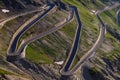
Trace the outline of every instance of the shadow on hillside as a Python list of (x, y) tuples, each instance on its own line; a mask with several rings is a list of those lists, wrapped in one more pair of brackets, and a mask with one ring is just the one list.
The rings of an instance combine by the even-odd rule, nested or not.
[(57, 80), (55, 76), (55, 75), (50, 74), (50, 71), (47, 71), (47, 68), (46, 70), (44, 69), (40, 66), (36, 64), (30, 62), (24, 59), (20, 59), (19, 61), (13, 63), (16, 65), (16, 66), (30, 75), (34, 78), (37, 76), (40, 78), (40, 76), (42, 76), (47, 75), (45, 76), (53, 78)]

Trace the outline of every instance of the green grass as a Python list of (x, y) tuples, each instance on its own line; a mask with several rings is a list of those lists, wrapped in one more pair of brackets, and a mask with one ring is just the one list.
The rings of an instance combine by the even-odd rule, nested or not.
[(115, 48), (111, 51), (106, 53), (106, 52), (99, 50), (96, 51), (99, 52), (101, 54), (103, 55), (101, 56), (105, 56), (103, 57), (111, 61), (115, 59), (117, 57), (114, 57), (120, 53), (120, 49), (118, 48), (120, 48), (120, 44), (117, 43), (117, 39), (110, 34), (108, 32), (105, 37), (105, 40), (103, 41), (105, 41), (109, 40), (111, 45)]
[[(39, 40), (46, 40), (51, 44), (53, 44), (53, 47), (48, 47), (47, 45), (41, 44), (37, 44), (35, 41), (35, 45), (36, 45), (38, 49), (35, 49), (35, 47), (29, 46), (27, 52), (27, 59), (28, 59), (36, 63), (42, 63), (40, 62), (46, 63), (50, 63), (53, 61), (51, 60), (46, 60), (47, 55), (51, 56), (52, 57), (56, 57), (57, 59), (57, 54), (60, 53), (62, 54), (61, 50), (63, 46), (65, 49), (65, 47), (70, 49), (71, 47), (68, 42), (64, 41), (62, 37), (58, 37), (53, 35), (54, 34), (49, 34), (51, 35), (46, 36)], [(88, 27), (89, 27), (89, 28), (95, 36), (96, 37), (99, 33), (98, 29), (95, 27), (97, 27), (96, 24), (98, 24), (98, 20), (95, 15), (92, 15), (89, 11), (88, 9), (89, 5), (87, 7), (75, 0), (62, 0), (65, 2), (69, 4), (73, 5), (77, 7), (79, 12), (80, 18), (82, 22), (83, 27), (86, 27), (83, 29), (82, 34), (81, 36), (82, 40), (80, 45), (84, 45), (85, 47), (89, 49), (91, 45), (87, 43), (86, 38), (89, 37), (86, 30), (86, 33), (85, 31), (86, 29), (85, 28)], [(73, 40), (74, 36), (75, 36), (75, 32), (77, 28), (77, 24), (75, 19), (69, 23), (63, 27), (63, 28), (58, 31), (60, 31), (64, 32), (67, 37), (68, 38), (72, 40)], [(116, 23), (116, 18), (114, 17), (111, 18), (110, 16), (114, 16), (115, 15), (115, 11), (110, 11), (112, 12), (107, 11), (105, 12), (100, 15), (104, 21), (105, 22), (109, 23), (114, 26), (118, 27)], [(94, 3), (99, 3), (98, 5), (91, 3), (89, 4), (92, 5), (93, 5), (93, 9), (100, 9), (104, 7), (105, 5), (105, 4), (98, 0)], [(106, 39), (110, 39), (114, 41), (115, 39), (115, 42), (113, 44), (114, 46), (118, 46), (119, 47), (117, 44), (115, 38), (109, 34), (109, 35), (105, 36), (108, 38)], [(75, 59), (75, 60), (72, 66), (74, 66), (77, 62), (80, 59)], [(53, 43), (57, 44), (57, 45), (56, 47)], [(81, 56), (84, 54), (82, 53), (83, 54), (78, 54)], [(52, 19), (51, 21), (53, 22)], [(67, 46), (68, 45), (68, 48)], [(79, 50), (80, 52), (80, 49)], [(111, 53), (112, 55), (112, 52)]]
[(102, 13), (100, 15), (104, 22), (108, 24), (112, 27), (117, 29), (120, 30), (120, 29), (117, 22), (116, 13), (118, 9), (119, 8), (115, 8), (115, 9), (105, 11)]
[[(62, 0), (69, 4), (73, 5), (77, 7), (79, 11), (81, 20), (84, 26), (90, 27), (93, 31), (95, 31), (94, 26), (94, 24), (98, 22), (95, 17), (96, 16), (91, 15), (86, 8), (93, 9), (97, 10), (95, 9), (102, 9), (106, 5), (108, 5), (103, 3), (106, 3), (101, 1), (103, 0), (99, 1), (101, 0), (96, 0), (96, 2), (94, 3), (99, 3), (98, 6), (98, 7), (94, 4), (93, 3), (89, 3), (89, 1), (87, 5), (86, 4), (84, 8), (82, 4), (81, 6), (81, 3), (77, 3), (77, 1), (75, 0)], [(101, 19), (102, 17), (103, 22), (107, 23), (108, 24), (112, 27), (118, 30), (120, 30), (120, 29), (117, 23), (116, 14), (117, 8), (112, 10), (106, 11), (100, 14)], [(110, 56), (109, 56), (106, 54), (105, 54), (108, 59), (112, 60), (112, 57), (111, 56), (118, 53), (119, 52), (118, 48), (120, 47), (118, 43), (117, 42), (116, 38), (110, 34), (108, 33), (107, 33), (105, 38), (107, 39), (105, 40), (109, 40), (111, 41), (110, 45), (111, 43), (113, 47), (114, 45), (115, 50), (112, 51), (107, 54), (110, 54)], [(82, 3), (83, 4), (87, 3), (86, 0), (82, 1), (84, 0), (80, 0)], [(84, 34), (85, 32), (83, 31), (82, 33), (86, 36), (88, 35)], [(87, 43), (85, 43), (83, 44), (87, 46)], [(97, 33), (95, 34), (98, 34), (98, 32), (96, 29)], [(103, 50), (102, 53), (104, 54)], [(91, 7), (89, 6), (92, 5)], [(76, 64), (76, 59), (75, 62)], [(82, 38), (84, 38), (83, 36)]]
[(77, 24), (75, 18), (74, 20), (67, 24), (61, 29), (59, 30), (65, 32), (65, 34), (69, 36), (70, 38), (74, 38), (76, 29), (77, 29)]
[[(50, 15), (49, 14), (45, 16), (44, 18), (41, 19), (39, 21), (29, 28), (22, 36), (19, 42), (18, 42), (18, 48), (22, 40), (25, 39), (26, 37), (31, 37), (30, 35), (31, 35), (31, 32), (34, 32), (32, 33), (33, 35), (39, 34), (39, 33), (44, 32), (54, 27), (54, 24), (58, 23), (58, 21), (57, 18), (61, 18), (62, 17), (62, 18), (65, 18), (67, 14), (65, 14), (65, 12), (62, 12), (62, 11), (58, 11)], [(49, 22), (45, 24), (48, 24), (48, 27), (47, 28), (44, 28), (44, 25), (40, 25), (42, 23), (45, 21)], [(62, 15), (64, 15), (64, 17)], [(39, 29), (37, 27), (39, 27)], [(52, 25), (51, 25), (52, 22)], [(50, 25), (49, 24), (50, 24)], [(40, 25), (40, 26), (39, 25)], [(36, 29), (37, 28), (37, 29)]]
[[(48, 41), (50, 44), (54, 44), (54, 43), (58, 45), (56, 46), (57, 45), (53, 45), (53, 47), (48, 47), (48, 46), (43, 44), (37, 45), (36, 42), (35, 41), (36, 46), (39, 46), (37, 47), (41, 50), (35, 49), (36, 50), (32, 49), (32, 50), (36, 52), (36, 54), (38, 54), (37, 50), (38, 50), (40, 54), (44, 54), (48, 55), (52, 57), (57, 57), (59, 53), (64, 54), (66, 53), (62, 53), (62, 48), (67, 49), (69, 49), (70, 51), (71, 45), (72, 44), (71, 42), (69, 46), (69, 43), (67, 41), (69, 40), (64, 40), (64, 38), (56, 36), (52, 34), (51, 34), (47, 36), (46, 36), (39, 40), (43, 40), (43, 39)], [(81, 4), (76, 1), (72, 0), (63, 0), (66, 2), (76, 6), (78, 8), (80, 16), (80, 18), (82, 22), (83, 26), (89, 27), (94, 33), (95, 29), (97, 34), (98, 34), (98, 30), (96, 29), (96, 25), (95, 25), (98, 21), (96, 17), (89, 12), (86, 7), (85, 7)], [(76, 17), (74, 17), (74, 20), (67, 24), (61, 29), (59, 31), (65, 32), (64, 33), (70, 41), (73, 41), (77, 27)], [(39, 58), (35, 57), (37, 58), (35, 59), (36, 58), (32, 58), (27, 54), (30, 60), (31, 58), (31, 61), (34, 61), (34, 59), (36, 60), (35, 62), (37, 62), (38, 59), (39, 62)], [(82, 33), (82, 38), (83, 36), (85, 40), (86, 35), (87, 34)], [(33, 54), (30, 53), (32, 57)], [(30, 52), (29, 50), (28, 54)], [(87, 44), (86, 46), (88, 46)], [(85, 42), (84, 43), (85, 45)]]
[(119, 47), (118, 49), (115, 49), (108, 54), (110, 55), (105, 56), (108, 58), (106, 59), (113, 60), (117, 57), (113, 57), (116, 55), (120, 53)]
[(26, 59), (27, 59), (35, 63), (41, 64), (39, 63), (45, 63), (49, 64), (53, 62), (50, 58), (51, 57), (46, 56), (48, 55), (42, 54), (41, 54), (32, 47), (29, 45), (26, 50), (26, 56), (27, 54)]
[[(105, 23), (108, 24), (111, 29), (116, 29), (117, 32), (120, 31), (120, 27), (119, 27), (117, 22), (116, 13), (118, 9), (119, 8), (115, 8), (115, 9), (107, 11), (104, 12), (100, 15)], [(110, 60), (114, 60), (116, 58), (114, 56), (118, 54), (119, 53), (120, 53), (119, 47), (120, 49), (120, 44), (119, 44), (117, 39), (113, 36), (112, 35), (112, 34), (107, 32), (106, 37), (105, 36), (106, 40), (110, 40), (112, 42), (110, 43), (114, 48), (114, 50), (110, 51), (112, 52), (106, 53), (103, 52), (105, 57)]]
[(105, 35), (106, 39), (112, 40), (110, 41), (113, 43), (111, 43), (114, 47), (118, 47), (116, 46), (120, 44), (115, 45), (117, 41), (117, 39), (113, 36), (110, 34), (108, 33)]
[(104, 2), (103, 4), (101, 0), (96, 0), (92, 1), (88, 0), (79, 0), (80, 4), (81, 3), (86, 7), (90, 9), (95, 9), (93, 10), (99, 9), (101, 9), (105, 6)]
[[(120, 31), (120, 27), (119, 27), (117, 22), (116, 13), (118, 9), (119, 8), (115, 8), (115, 9), (104, 11), (104, 12), (100, 14), (101, 19), (102, 17), (103, 22), (107, 23), (108, 25), (114, 29), (115, 29), (119, 32)], [(112, 42), (109, 44), (113, 44), (112, 45), (115, 49), (112, 51), (108, 53), (107, 53), (106, 52), (104, 56), (106, 55), (106, 59), (107, 58), (111, 60), (114, 58), (110, 56), (115, 56), (114, 55), (119, 53), (120, 51), (120, 50), (117, 49), (120, 47), (118, 43), (116, 38), (109, 33), (107, 33), (105, 37), (106, 40), (110, 40)], [(107, 5), (107, 2), (104, 2), (104, 0), (96, 0), (95, 3), (98, 3), (98, 7), (95, 7), (95, 4), (87, 2), (87, 0), (83, 0), (85, 1), (81, 0), (79, 1), (81, 1), (84, 3), (89, 3), (85, 6), (90, 9), (96, 9), (94, 10), (99, 9), (101, 9)], [(65, 2), (72, 4), (72, 2), (70, 3), (69, 0), (64, 0)], [(80, 12), (80, 15), (82, 15), (81, 17), (82, 19), (82, 16), (85, 16), (81, 14), (83, 13)], [(73, 4), (77, 6), (77, 3), (74, 4), (73, 2)], [(104, 54), (103, 50), (101, 53), (103, 53)], [(101, 4), (102, 7), (100, 7)], [(83, 10), (82, 10), (83, 12), (85, 11)], [(84, 22), (86, 21), (84, 20), (83, 20)], [(91, 7), (89, 6), (92, 5)], [(108, 54), (109, 54), (109, 56), (107, 55)], [(87, 21), (86, 23), (88, 23)]]
[[(120, 48), (117, 48), (108, 53), (105, 52), (100, 50), (96, 51), (101, 54), (102, 54), (103, 57), (111, 61), (114, 61), (116, 58), (116, 56), (119, 55), (120, 50), (118, 49)], [(118, 56), (118, 57), (119, 57), (120, 56)]]
[(79, 3), (75, 0), (62, 0), (69, 4), (76, 6), (78, 9), (80, 17), (81, 20), (83, 25), (91, 28), (95, 28), (95, 25), (98, 21), (96, 17), (90, 13), (86, 7), (85, 7), (80, 3)]
[(45, 50), (40, 54), (44, 54), (49, 55), (53, 57), (55, 57), (56, 56), (55, 51), (55, 50), (50, 47), (47, 46), (47, 45), (39, 44), (41, 45), (37, 45), (42, 49), (40, 50)]
[[(31, 54), (31, 50), (30, 49), (32, 49), (32, 52), (36, 52), (34, 53), (37, 54), (41, 54), (39, 55), (38, 56), (38, 57), (42, 55), (44, 55), (44, 57), (49, 57), (47, 56), (52, 57), (50, 58), (57, 60), (55, 59), (59, 60), (59, 58), (62, 58), (58, 55), (64, 54), (63, 55), (62, 59), (63, 57), (64, 59), (65, 52), (63, 53), (63, 52), (67, 47), (67, 49), (71, 47), (67, 41), (68, 40), (63, 40), (65, 39), (61, 36), (57, 36), (59, 35), (58, 32), (58, 31), (62, 31), (70, 40), (71, 41), (74, 37), (77, 25), (76, 24), (75, 20), (69, 23), (59, 30), (55, 32), (52, 34), (46, 36), (38, 40), (33, 43), (34, 44), (38, 47), (36, 49), (35, 46), (33, 46), (30, 44), (32, 48), (30, 48), (29, 49), (30, 51), (27, 51), (27, 59), (29, 58), (30, 61), (32, 61), (36, 63), (36, 62), (39, 63), (39, 59), (39, 58), (31, 56), (34, 55), (34, 54)], [(60, 13), (59, 15), (57, 11), (57, 14), (56, 12), (54, 16), (58, 18), (59, 17), (67, 15), (67, 14), (64, 13), (59, 11)], [(46, 44), (38, 43), (36, 43), (40, 41), (41, 42), (43, 40), (45, 40), (51, 45), (53, 46), (51, 47)], [(44, 60), (42, 57), (40, 60), (44, 61), (44, 63), (49, 63), (51, 62), (52, 64), (52, 62), (50, 59), (49, 62), (45, 61)], [(51, 22), (53, 19), (55, 23), (55, 19), (50, 18), (49, 19), (50, 15), (47, 20), (49, 20)]]
[[(78, 10), (82, 24), (83, 29), (82, 27), (81, 37), (80, 44), (79, 46), (77, 55), (71, 67), (71, 69), (74, 65), (75, 67), (75, 64), (79, 61), (78, 57), (79, 58), (85, 54), (82, 52), (87, 52), (87, 49), (88, 51), (91, 45), (90, 43), (89, 45), (86, 39), (88, 39), (90, 36), (89, 37), (87, 32), (89, 31), (87, 31), (88, 29), (85, 29), (88, 27), (89, 29), (90, 30), (92, 31), (93, 36), (97, 37), (95, 36), (99, 34), (98, 28), (97, 30), (96, 25), (98, 22), (98, 20), (95, 15), (93, 15), (89, 12), (88, 8), (87, 8), (77, 1), (75, 0), (62, 0), (68, 4), (70, 4), (76, 6)], [(68, 31), (68, 30), (65, 26), (64, 28), (66, 28), (65, 31), (66, 32), (68, 33), (67, 34), (71, 36), (72, 38), (76, 35), (73, 34), (73, 36), (71, 31)], [(80, 45), (84, 45), (85, 47), (86, 49), (87, 47), (86, 51), (84, 51), (80, 49)], [(74, 25), (74, 21), (73, 21), (69, 24), (67, 25), (69, 26)]]
[(0, 68), (0, 75), (4, 75), (7, 74), (11, 75), (14, 74), (6, 70), (4, 70)]
[[(96, 25), (98, 22), (98, 20), (95, 15), (92, 15), (87, 8), (82, 5), (82, 4), (75, 0), (62, 0), (65, 2), (72, 5), (76, 6), (78, 9), (80, 17), (83, 27), (82, 34), (81, 33), (81, 38), (84, 38), (85, 39), (87, 35), (86, 34), (87, 30), (85, 33), (84, 29), (85, 31), (85, 27), (90, 27), (88, 28), (96, 34), (94, 35), (98, 35), (99, 33), (98, 29), (96, 28), (97, 26)], [(85, 1), (86, 1), (87, 0), (85, 0)], [(83, 2), (84, 2), (84, 1), (83, 0)]]
[(100, 69), (96, 68), (97, 67), (93, 67), (90, 69), (96, 73), (101, 72)]
[[(59, 37), (58, 38), (57, 33), (56, 31), (55, 33), (48, 35), (40, 39), (41, 42), (41, 40), (45, 40), (50, 44), (54, 46), (52, 47), (48, 47), (47, 45), (40, 43), (39, 44), (37, 43), (39, 40), (34, 42), (34, 44), (38, 47), (36, 48), (32, 46), (32, 45), (28, 47), (27, 54), (27, 59), (34, 62), (35, 63), (39, 63), (40, 59), (42, 62), (49, 64), (47, 63), (52, 63), (52, 60), (45, 61), (47, 60), (45, 59), (43, 59), (48, 57), (48, 56), (52, 57), (53, 60), (53, 56), (55, 58), (57, 58), (58, 54), (60, 53), (62, 48), (68, 48), (69, 46), (68, 42), (67, 42), (63, 39), (61, 38), (63, 37)], [(74, 38), (75, 32), (76, 29), (70, 24), (72, 26), (63, 26), (65, 27), (59, 30), (65, 32), (65, 34), (71, 37), (70, 35), (72, 31), (73, 33), (72, 32)], [(66, 29), (67, 27), (68, 31), (72, 30), (69, 34), (68, 32), (67, 34)], [(55, 45), (54, 44), (54, 43), (58, 45), (57, 46)], [(44, 54), (44, 58), (43, 57)], [(41, 56), (42, 58), (40, 58)], [(38, 54), (40, 55), (37, 55)]]

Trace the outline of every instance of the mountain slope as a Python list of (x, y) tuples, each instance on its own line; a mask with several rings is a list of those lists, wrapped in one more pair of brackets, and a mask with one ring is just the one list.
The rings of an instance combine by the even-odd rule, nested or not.
[[(80, 78), (87, 80), (119, 80), (120, 78), (119, 67), (120, 69), (119, 63), (120, 65), (120, 54), (119, 56), (120, 50), (120, 40), (119, 42), (120, 28), (117, 22), (116, 13), (120, 6), (114, 9), (105, 11), (104, 12), (100, 14), (100, 16), (102, 20), (106, 25), (106, 32), (104, 40), (100, 47), (96, 52), (96, 55), (92, 56), (90, 59), (85, 62), (81, 70), (80, 70), (75, 74), (71, 76), (60, 76), (62, 75), (58, 72), (63, 66), (64, 65), (59, 65), (54, 62), (65, 61), (71, 48), (77, 26), (76, 18), (74, 16), (74, 19), (69, 23), (62, 28), (51, 34), (37, 40), (31, 43), (27, 46), (26, 53), (26, 58), (19, 61), (15, 63), (18, 68), (16, 68), (16, 73), (13, 68), (16, 66), (9, 67), (6, 66), (9, 64), (5, 59), (5, 54), (12, 36), (15, 32), (20, 26), (34, 15), (36, 15), (36, 13), (32, 13), (32, 14), (21, 17), (19, 17), (6, 23), (0, 31), (0, 53), (2, 57), (0, 63), (1, 61), (0, 70), (0, 75), (2, 75), (2, 78), (10, 77), (6, 75), (8, 74), (17, 76), (19, 74), (21, 78), (22, 77), (32, 78), (30, 76), (36, 80), (42, 79), (43, 80), (54, 80), (52, 79), (59, 80), (71, 80), (82, 79)], [(81, 38), (78, 49), (77, 55), (72, 66), (73, 67), (81, 58), (93, 45), (97, 39), (97, 38), (99, 34), (101, 25), (98, 20), (94, 13), (99, 10), (101, 10), (107, 6), (112, 5), (119, 2), (112, 0), (62, 0), (66, 6), (66, 10), (64, 9), (60, 9), (60, 6), (59, 6), (49, 14), (47, 15), (37, 23), (24, 34), (19, 41), (19, 45), (24, 39), (26, 39), (39, 34), (45, 31), (54, 27), (61, 22), (66, 18), (68, 17), (70, 11), (69, 6), (69, 5), (73, 5), (77, 7), (79, 12), (80, 18), (82, 22), (83, 27), (82, 29)], [(18, 2), (14, 4), (20, 4), (17, 6), (23, 6), (20, 8), (22, 8), (28, 7), (23, 5), (25, 4), (29, 4), (34, 5), (32, 0), (5, 0), (8, 1)], [(39, 3), (43, 3), (41, 4), (47, 3), (47, 0), (40, 0)], [(24, 76), (22, 71), (29, 75)], [(7, 13), (9, 14), (4, 14), (8, 16), (11, 14)], [(20, 69), (22, 69), (20, 73), (18, 73)], [(6, 62), (6, 65), (1, 63)], [(51, 0), (51, 2), (55, 2), (56, 3), (55, 1)], [(5, 69), (9, 71), (7, 73)], [(15, 79), (19, 78), (19, 75), (18, 77)], [(24, 1), (29, 1), (27, 2)], [(37, 7), (36, 5), (35, 8)], [(25, 79), (20, 79), (23, 80)]]

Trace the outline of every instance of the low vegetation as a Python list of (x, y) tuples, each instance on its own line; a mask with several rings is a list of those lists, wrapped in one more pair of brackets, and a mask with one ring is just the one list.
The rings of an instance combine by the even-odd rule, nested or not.
[(49, 64), (53, 62), (49, 57), (48, 58), (46, 54), (39, 54), (41, 53), (37, 51), (31, 46), (29, 44), (26, 50), (26, 56), (27, 54), (26, 59), (27, 59), (35, 63), (41, 64), (39, 63), (45, 63)]
[(6, 70), (4, 70), (0, 68), (0, 75), (4, 75), (7, 74), (11, 75), (14, 74)]

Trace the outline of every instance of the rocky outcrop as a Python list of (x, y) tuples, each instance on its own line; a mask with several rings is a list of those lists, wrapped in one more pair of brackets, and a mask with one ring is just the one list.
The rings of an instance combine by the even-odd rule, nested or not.
[(120, 80), (120, 65), (119, 67), (120, 63), (120, 58), (118, 58), (120, 55), (114, 55), (113, 57), (115, 58), (112, 60), (107, 59), (103, 57), (99, 58), (101, 57), (95, 57), (95, 58), (88, 61), (87, 61), (85, 65), (87, 66), (83, 66), (83, 75), (85, 80)]
[(26, 59), (20, 59), (20, 60), (14, 63), (14, 64), (26, 73), (30, 75), (34, 80), (39, 80), (40, 77), (41, 79), (42, 80), (58, 80), (60, 76), (59, 72), (60, 66), (55, 65), (51, 64), (39, 64), (41, 65), (33, 63), (25, 60)]

